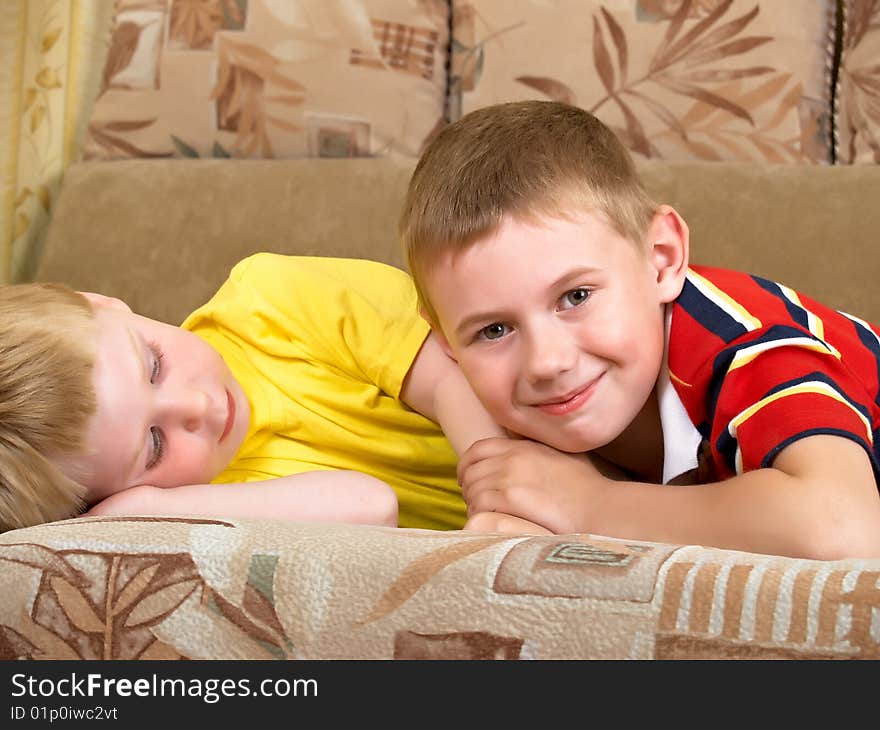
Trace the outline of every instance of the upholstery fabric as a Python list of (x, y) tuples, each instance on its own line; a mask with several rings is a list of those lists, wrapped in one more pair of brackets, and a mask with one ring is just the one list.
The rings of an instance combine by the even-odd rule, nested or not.
[(207, 3), (188, 0), (118, 0), (102, 82), (84, 145), (87, 159), (138, 157), (368, 157), (392, 154), (417, 155), (444, 115), (449, 8), (446, 1), (345, 0), (216, 0)]
[(835, 107), (837, 138), (837, 160), (843, 164), (862, 163), (880, 163), (880, 2), (876, 0), (845, 0), (842, 47), (840, 65), (838, 98)]
[(633, 2), (602, 2), (522, 0), (453, 0), (453, 62), (450, 81), (452, 117), (498, 102), (531, 98), (552, 98), (587, 108), (614, 129), (635, 154), (672, 160), (749, 160), (826, 163), (831, 161), (830, 108), (835, 3), (798, 0), (783, 3), (746, 0), (637, 0)]
[(0, 659), (580, 659), (808, 659), (880, 659), (875, 616), (880, 607), (880, 560), (813, 561), (580, 535), (527, 537), (358, 526), (278, 523), (186, 518), (81, 518), (0, 535)]

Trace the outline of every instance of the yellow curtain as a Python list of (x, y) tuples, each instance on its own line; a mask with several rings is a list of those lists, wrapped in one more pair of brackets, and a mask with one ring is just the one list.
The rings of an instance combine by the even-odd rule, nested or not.
[(114, 0), (0, 0), (0, 190), (0, 284), (26, 281), (32, 276), (40, 254), (49, 218), (65, 168), (79, 157), (79, 144), (97, 94), (109, 37)]

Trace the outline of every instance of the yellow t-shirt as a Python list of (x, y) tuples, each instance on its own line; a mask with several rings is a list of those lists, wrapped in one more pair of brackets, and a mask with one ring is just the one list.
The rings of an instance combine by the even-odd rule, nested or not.
[(402, 383), (430, 329), (418, 314), (416, 293), (409, 276), (398, 269), (368, 260), (298, 257), (261, 253), (241, 261), (211, 300), (191, 314), (182, 325), (205, 340), (219, 352), (247, 394), (252, 410), (251, 424), (241, 448), (216, 483), (255, 481), (315, 470), (348, 469), (363, 471), (387, 482), (398, 494), (401, 526), (459, 530), (465, 519), (465, 507), (455, 476), (456, 456), (438, 425), (398, 400)]

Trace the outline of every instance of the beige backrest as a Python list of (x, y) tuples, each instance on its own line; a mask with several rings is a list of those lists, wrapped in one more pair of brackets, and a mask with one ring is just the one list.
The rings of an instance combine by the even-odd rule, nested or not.
[(412, 167), (385, 159), (215, 160), (137, 160), (77, 163), (66, 172), (36, 276), (39, 281), (58, 280), (80, 289), (91, 290), (122, 298), (138, 313), (176, 324), (217, 290), (234, 264), (251, 253), (265, 251), (294, 254), (373, 258), (402, 267), (402, 257), (396, 238), (396, 221)]
[[(382, 159), (302, 160), (145, 160), (79, 163), (67, 169), (36, 277), (124, 298), (136, 312), (175, 324), (210, 297), (237, 261), (255, 251), (371, 258), (402, 266), (396, 231), (399, 209), (414, 163)], [(684, 215), (691, 229), (691, 260), (735, 268), (781, 281), (835, 307), (880, 323), (880, 299), (875, 292), (880, 276), (880, 166), (763, 165), (748, 163), (646, 163), (639, 164), (647, 188), (657, 201), (672, 204)]]

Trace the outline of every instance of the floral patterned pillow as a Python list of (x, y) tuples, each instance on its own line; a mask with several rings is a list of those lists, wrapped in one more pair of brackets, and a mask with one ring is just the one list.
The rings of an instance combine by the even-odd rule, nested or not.
[(841, 163), (880, 163), (880, 0), (845, 0), (844, 5), (844, 29), (838, 81), (838, 94), (835, 112), (837, 139), (837, 161)]
[(444, 124), (449, 7), (446, 0), (296, 0), (117, 0), (111, 39), (101, 87), (84, 141), (85, 159), (132, 157), (352, 157), (418, 154), (434, 131)]
[(827, 163), (831, 161), (830, 106), (835, 7), (833, 0), (606, 0), (453, 0), (453, 48), (450, 107), (453, 117), (496, 102), (533, 98), (551, 98), (576, 104), (597, 114), (637, 155), (675, 160), (697, 159)]

